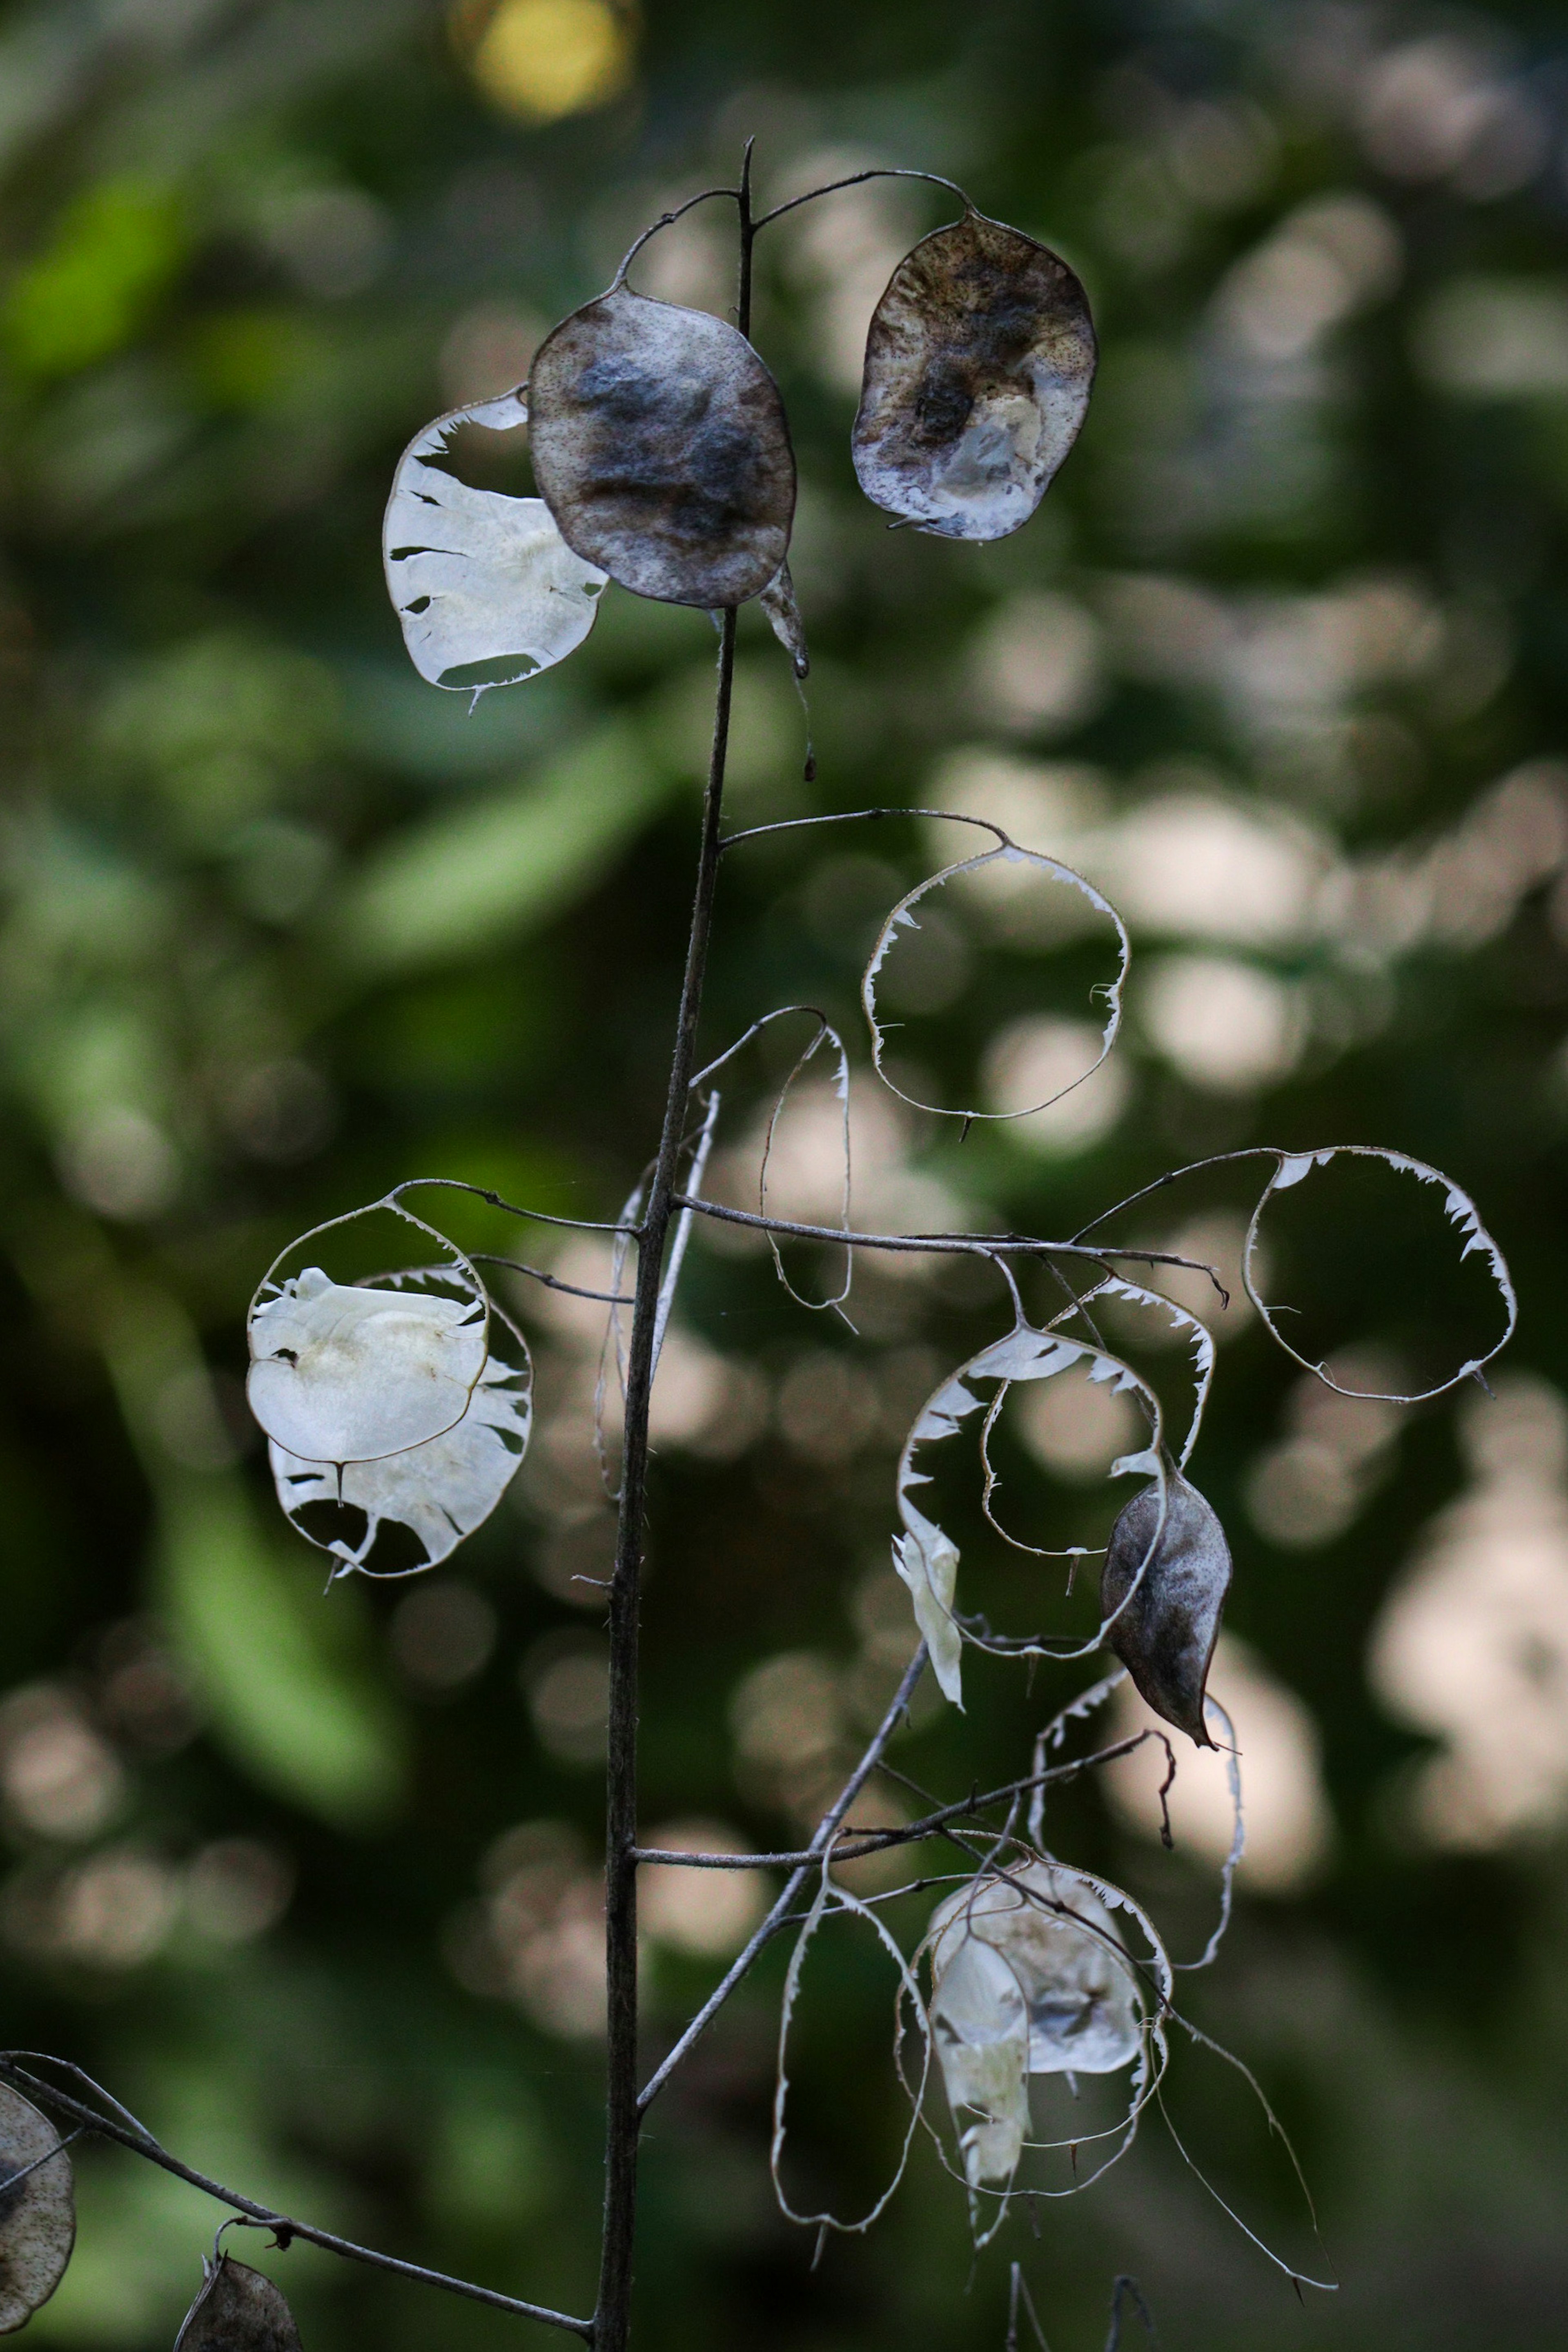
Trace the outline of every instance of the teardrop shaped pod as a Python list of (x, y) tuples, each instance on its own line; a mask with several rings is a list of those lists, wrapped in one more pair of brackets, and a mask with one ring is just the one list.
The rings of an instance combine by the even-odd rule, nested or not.
[(641, 297), (619, 284), (563, 321), (535, 356), (530, 383), (531, 446), (536, 479), (566, 542), (580, 556), (641, 596), (713, 610), (734, 606), (760, 593), (778, 573), (787, 551), (795, 495), (795, 466), (782, 401), (772, 375), (748, 341), (722, 319)]
[(1233, 1569), (1222, 1525), (1206, 1499), (1172, 1466), (1167, 1473), (1163, 1527), (1160, 1520), (1161, 1493), (1157, 1483), (1145, 1487), (1128, 1503), (1112, 1529), (1102, 1573), (1101, 1605), (1109, 1645), (1126, 1666), (1136, 1686), (1154, 1711), (1202, 1747), (1214, 1746), (1204, 1719), (1206, 1682)]
[(1098, 351), (1087, 298), (1077, 275), (1054, 252), (1017, 231), (971, 210), (963, 219), (924, 238), (897, 268), (872, 316), (852, 450), (858, 478), (874, 504), (928, 532), (981, 542), (1006, 536), (1030, 519), (1084, 422)]

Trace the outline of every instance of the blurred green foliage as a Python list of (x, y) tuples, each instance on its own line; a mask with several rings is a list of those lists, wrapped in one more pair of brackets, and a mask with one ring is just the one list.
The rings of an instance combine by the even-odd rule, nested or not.
[[(820, 1002), (856, 1040), (864, 1214), (1066, 1234), (1172, 1163), (1259, 1141), (1379, 1141), (1421, 1155), (1472, 1191), (1513, 1264), (1525, 1306), (1510, 1370), (1566, 1384), (1568, 55), (1555, 12), (1309, 0), (647, 1), (619, 53), (507, 109), (509, 51), (475, 67), (434, 9), (393, 0), (33, 0), (0, 14), (0, 1237), (9, 1334), (1, 1424), (5, 1879), (0, 1888), (5, 2041), (63, 2051), (102, 2077), (192, 2162), (376, 2244), (584, 2310), (599, 2198), (592, 1855), (606, 1519), (587, 1454), (585, 1325), (535, 1293), (541, 1433), (515, 1500), (421, 1598), (421, 1587), (319, 1592), (321, 1560), (287, 1533), (239, 1391), (245, 1301), (277, 1249), (318, 1221), (415, 1174), (460, 1174), (534, 1207), (607, 1218), (657, 1134), (689, 897), (713, 638), (702, 615), (608, 595), (593, 637), (561, 671), (479, 705), (423, 688), (405, 666), (377, 561), (379, 515), (398, 449), (438, 409), (502, 389), (666, 202), (731, 172), (753, 132), (765, 193), (877, 161), (962, 178), (985, 210), (1049, 239), (1089, 285), (1103, 341), (1081, 445), (1027, 530), (983, 551), (887, 533), (847, 457), (858, 340), (889, 265), (943, 210), (932, 193), (883, 188), (796, 215), (762, 258), (756, 331), (790, 409), (802, 468), (796, 551), (818, 781), (802, 782), (805, 729), (781, 656), (744, 621), (731, 800), (739, 820), (1011, 793), (1128, 904), (1136, 966), (1123, 1086), (1056, 1138), (879, 1113), (857, 1025), (858, 969), (879, 919), (940, 856), (936, 827), (786, 835), (727, 865), (708, 1014), (714, 1052), (761, 1011)], [(1152, 2116), (1135, 2152), (1090, 2198), (1020, 2215), (973, 2275), (961, 2194), (922, 2147), (899, 2201), (866, 2243), (813, 2251), (775, 2217), (764, 2162), (781, 1955), (733, 2007), (655, 2113), (638, 2270), (643, 2340), (779, 2346), (1001, 2343), (1008, 2259), (1023, 2259), (1056, 2352), (1101, 2342), (1111, 2276), (1131, 2271), (1164, 2342), (1532, 2350), (1561, 2339), (1568, 1571), (1550, 1391), (1500, 1386), (1497, 1427), (1535, 1431), (1499, 1469), (1480, 1401), (1330, 1430), (1247, 1324), (1225, 1348), (1196, 1474), (1232, 1530), (1237, 1574), (1228, 1621), (1320, 1747), (1331, 1842), (1300, 1881), (1247, 1893), (1191, 2012), (1256, 2070), (1320, 2200), (1327, 2253), (1315, 2250), (1258, 2113), (1217, 2063), (1186, 2053), (1173, 2115), (1217, 2189), (1308, 2270), (1345, 2283), (1303, 2309), (1187, 2172)], [(887, 1686), (905, 1633), (885, 1565), (897, 1442), (927, 1386), (996, 1329), (997, 1298), (961, 1271), (900, 1281), (863, 1268), (858, 1336), (789, 1303), (763, 1258), (695, 1246), (657, 1475), (643, 1711), (649, 1825), (698, 1817), (761, 1843), (796, 1835), (800, 1809)], [(1316, 1347), (1378, 1349), (1419, 1375), (1490, 1313), (1431, 1202), (1328, 1176), (1293, 1194), (1270, 1246)], [(1055, 1051), (1104, 959), (1089, 940), (955, 904), (907, 967), (899, 1073), (959, 1104), (1005, 1082), (991, 1040)], [(862, 2208), (901, 2130), (887, 2062), (891, 1974), (849, 1931), (815, 1960), (794, 2043), (797, 2190)], [(216, 2216), (152, 2170), (87, 2151), (79, 2251), (38, 2338), (119, 2352), (171, 2342)], [(1490, 1814), (1368, 1678), (1387, 1595), (1457, 1496), (1483, 1584), (1516, 1559), (1520, 1608), (1461, 1625), (1456, 1721), (1494, 1773)], [(286, 2281), (311, 2350), (512, 2340), (496, 2316), (363, 2275), (308, 2250), (262, 2257)], [(1019, 1769), (1033, 1728), (1077, 1684), (976, 1662), (962, 1720), (927, 1712), (894, 1760), (925, 1788), (983, 1785)], [(1214, 1869), (1188, 1848), (1169, 1860), (1094, 1791), (1064, 1799), (1058, 1848), (1124, 1878), (1194, 1951), (1208, 1931)], [(1001, 1439), (1005, 1499), (1039, 1541), (1093, 1539), (1104, 1497)], [(717, 206), (649, 249), (642, 282), (723, 308), (731, 263)], [(720, 1965), (668, 1932), (649, 1941), (650, 2053)], [(966, 1589), (1014, 1627), (1042, 1616), (1042, 1577), (965, 1539)], [(1132, 1236), (1234, 1238), (1238, 1186), (1196, 1179)], [(795, 1030), (735, 1067), (727, 1145), (753, 1136)], [(539, 1256), (556, 1245), (488, 1212), (452, 1211), (464, 1244)]]

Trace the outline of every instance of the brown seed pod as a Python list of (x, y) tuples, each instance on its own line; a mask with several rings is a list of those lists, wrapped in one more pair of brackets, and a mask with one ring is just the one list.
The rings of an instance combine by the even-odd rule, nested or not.
[(18, 2331), (52, 2295), (69, 2262), (76, 2229), (72, 2168), (53, 2124), (17, 2092), (0, 2084), (0, 2334)]
[(299, 2332), (282, 2292), (265, 2274), (236, 2263), (226, 2252), (208, 2267), (205, 2280), (182, 2326), (174, 2352), (302, 2352)]
[[(1151, 1708), (1202, 1747), (1213, 1747), (1205, 1720), (1205, 1685), (1233, 1569), (1222, 1525), (1207, 1500), (1173, 1468), (1168, 1470), (1165, 1523), (1158, 1537), (1160, 1488), (1152, 1483), (1133, 1497), (1116, 1521), (1108, 1548), (1101, 1580), (1101, 1617), (1116, 1616), (1106, 1639)], [(1142, 1581), (1124, 1609), (1121, 1608), (1142, 1568)]]
[(898, 266), (872, 316), (852, 449), (858, 479), (875, 504), (928, 532), (981, 542), (1008, 535), (1030, 518), (1078, 435), (1086, 409), (1098, 353), (1087, 298), (1074, 272), (1057, 255), (1021, 233), (970, 210), (963, 220), (926, 236)]
[(715, 316), (649, 299), (619, 285), (563, 320), (536, 354), (530, 381), (531, 445), (537, 484), (567, 544), (583, 559), (644, 597), (712, 610), (736, 606), (759, 593), (778, 573), (787, 550), (795, 495), (795, 466), (784, 409), (774, 380), (744, 336)]

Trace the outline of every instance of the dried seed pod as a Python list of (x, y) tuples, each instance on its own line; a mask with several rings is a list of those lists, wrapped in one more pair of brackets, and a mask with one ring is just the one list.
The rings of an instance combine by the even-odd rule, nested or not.
[(1028, 2128), (1028, 2021), (1021, 1988), (1003, 1955), (977, 1936), (965, 1937), (943, 1970), (933, 1995), (929, 2013), (948, 2102), (959, 2131), (959, 2142), (970, 2187), (1007, 2184), (1016, 2170)]
[(437, 1293), (336, 1284), (319, 1267), (308, 1267), (252, 1309), (248, 1331), (252, 1358), (247, 1390), (251, 1409), (268, 1436), (302, 1460), (313, 1463), (363, 1463), (397, 1454), (444, 1434), (462, 1419), (487, 1363), (488, 1309), (482, 1293), (453, 1298)]
[(1184, 1731), (1199, 1747), (1213, 1747), (1205, 1720), (1205, 1685), (1233, 1570), (1222, 1525), (1207, 1500), (1173, 1467), (1169, 1467), (1164, 1527), (1160, 1528), (1160, 1490), (1156, 1482), (1134, 1496), (1116, 1521), (1108, 1548), (1101, 1580), (1101, 1615), (1111, 1622), (1106, 1640), (1147, 1702), (1165, 1721)]
[[(460, 1423), (439, 1436), (388, 1457), (343, 1465), (301, 1459), (272, 1441), (268, 1456), (279, 1502), (297, 1530), (350, 1569), (372, 1574), (400, 1574), (438, 1564), (491, 1513), (522, 1462), (531, 1427), (531, 1365), (521, 1335), (492, 1307), (492, 1338), (503, 1325), (519, 1361), (490, 1355)], [(388, 1528), (406, 1529), (416, 1540), (424, 1557), (412, 1560), (380, 1540)]]
[(1134, 2061), (1142, 2046), (1143, 2021), (1133, 1969), (1109, 1911), (1077, 1874), (1041, 1860), (1011, 1870), (984, 1874), (938, 1906), (928, 1929), (933, 1987), (930, 2015), (951, 2107), (980, 2117), (960, 2131), (970, 2185), (1005, 2184), (1012, 2179), (1028, 2127), (1028, 2074), (1114, 2073)]
[(524, 425), (529, 412), (521, 394), (509, 395), (441, 416), (415, 437), (399, 460), (383, 525), (384, 568), (410, 656), (422, 677), (437, 686), (475, 692), (524, 679), (569, 655), (591, 632), (606, 575), (569, 549), (543, 499), (515, 498), (470, 486), (426, 460), (442, 456), (448, 435), (465, 422), (500, 432)]
[(809, 656), (802, 621), (787, 561), (760, 593), (759, 602), (777, 639), (790, 656), (796, 679), (804, 679), (809, 673)]
[(53, 2124), (16, 2091), (0, 2084), (0, 2334), (18, 2331), (52, 2295), (69, 2262), (76, 2231), (72, 2168)]
[(929, 532), (981, 542), (1008, 535), (1029, 519), (1078, 435), (1086, 409), (1098, 353), (1087, 299), (1078, 278), (1058, 256), (1027, 236), (970, 210), (962, 220), (926, 237), (897, 268), (873, 314), (851, 450), (860, 485), (875, 504)]
[(619, 284), (563, 321), (535, 356), (530, 383), (532, 453), (537, 482), (570, 548), (626, 587), (651, 599), (712, 609), (731, 608), (760, 593), (776, 576), (786, 554), (795, 495), (795, 467), (784, 408), (773, 377), (746, 339), (719, 318), (641, 297)]
[(205, 2280), (182, 2326), (174, 2352), (301, 2352), (300, 2334), (282, 2292), (264, 2274), (240, 2264), (225, 2253), (207, 2265)]

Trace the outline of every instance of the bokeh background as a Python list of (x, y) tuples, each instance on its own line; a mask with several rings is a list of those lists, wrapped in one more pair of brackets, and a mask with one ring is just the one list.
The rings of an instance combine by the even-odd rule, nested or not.
[[(1036, 520), (986, 551), (888, 533), (847, 457), (865, 322), (940, 192), (870, 184), (791, 217), (761, 249), (756, 334), (784, 387), (802, 467), (795, 562), (818, 772), (782, 655), (743, 625), (732, 798), (751, 821), (871, 803), (939, 805), (999, 819), (1076, 861), (1125, 908), (1138, 951), (1121, 1054), (1057, 1109), (1012, 1128), (916, 1113), (876, 1087), (857, 1024), (857, 961), (900, 889), (963, 853), (931, 821), (783, 836), (726, 866), (706, 1034), (716, 1050), (776, 1003), (819, 1003), (855, 1055), (858, 1213), (1065, 1234), (1168, 1166), (1258, 1141), (1386, 1141), (1449, 1170), (1479, 1202), (1516, 1268), (1523, 1310), (1491, 1400), (1344, 1407), (1302, 1381), (1244, 1303), (1201, 1302), (1221, 1336), (1219, 1386), (1194, 1474), (1226, 1519), (1237, 1572), (1215, 1684), (1235, 1706), (1254, 1817), (1236, 1927), (1209, 1976), (1184, 1980), (1188, 2009), (1253, 2068), (1293, 2136), (1319, 2200), (1321, 2248), (1239, 2076), (1184, 2047), (1171, 2113), (1215, 2188), (1311, 2274), (1344, 2282), (1301, 2305), (1187, 2170), (1157, 2114), (1131, 2156), (1079, 2200), (1020, 2210), (973, 2266), (961, 2193), (922, 2143), (899, 2200), (869, 2238), (814, 2249), (776, 2215), (765, 2165), (782, 1950), (774, 1952), (655, 2115), (638, 2258), (646, 2344), (998, 2345), (1019, 2258), (1055, 2352), (1103, 2341), (1112, 2278), (1140, 2279), (1169, 2347), (1531, 2347), (1561, 2342), (1567, 2151), (1568, 1348), (1562, 1223), (1568, 1118), (1568, 45), (1549, 10), (1313, 0), (36, 0), (0, 16), (4, 1423), (0, 1427), (0, 1973), (7, 2043), (56, 2049), (89, 2066), (187, 2158), (329, 2227), (584, 2310), (599, 2201), (598, 1885), (608, 1514), (589, 1444), (597, 1330), (591, 1308), (517, 1294), (538, 1358), (537, 1441), (515, 1491), (447, 1572), (321, 1597), (321, 1563), (279, 1517), (241, 1388), (244, 1312), (261, 1270), (289, 1238), (416, 1173), (459, 1174), (566, 1215), (615, 1213), (656, 1134), (687, 906), (713, 638), (702, 615), (608, 593), (595, 635), (569, 664), (473, 714), (416, 679), (386, 605), (378, 525), (407, 437), (438, 410), (514, 384), (547, 330), (668, 202), (732, 173), (744, 138), (764, 195), (874, 163), (923, 165), (1080, 270), (1104, 353), (1079, 446)], [(854, 1322), (795, 1306), (763, 1256), (700, 1234), (660, 1381), (644, 1713), (649, 1831), (761, 1845), (787, 1842), (875, 1717), (910, 1641), (889, 1562), (892, 1462), (912, 1410), (943, 1370), (1000, 1329), (1000, 1295), (970, 1270), (863, 1266)], [(1104, 940), (1064, 920), (1045, 887), (948, 891), (887, 969), (893, 1071), (907, 1094), (981, 1109), (1035, 1100), (1083, 1067)], [(1496, 1328), (1478, 1263), (1462, 1265), (1439, 1199), (1407, 1178), (1322, 1171), (1280, 1203), (1266, 1277), (1353, 1386), (1416, 1387)], [(855, 1932), (824, 1939), (799, 2010), (789, 2181), (797, 2202), (863, 2210), (902, 2129), (889, 2062), (891, 1979)], [(172, 2341), (217, 2216), (194, 2194), (111, 2151), (81, 2157), (79, 2247), (40, 2343), (147, 2352)], [(1224, 1789), (1189, 1761), (1176, 1787), (1176, 1853), (1137, 1774), (1053, 1806), (1057, 1850), (1115, 1874), (1155, 1906), (1179, 1958), (1214, 1916)], [(875, 1818), (1022, 1769), (1034, 1728), (1092, 1674), (976, 1661), (963, 1719), (927, 1704), (867, 1807)], [(1035, 1543), (1094, 1541), (1112, 1508), (1113, 1406), (1081, 1391), (1012, 1406), (996, 1442), (1009, 1523)], [(514, 2340), (520, 2326), (298, 2249), (260, 2257), (287, 2284), (310, 2351)], [(664, 1877), (646, 1895), (649, 2057), (745, 1933), (753, 1882)], [(954, 1482), (968, 1592), (999, 1624), (1088, 1627), (1058, 1569), (1011, 1558)], [(1115, 1228), (1233, 1266), (1254, 1181), (1188, 1178)], [(808, 1030), (785, 1024), (728, 1076), (714, 1182), (743, 1202), (761, 1119)], [(780, 1137), (775, 1201), (833, 1213), (832, 1103), (804, 1079)], [(721, 311), (732, 297), (721, 206), (656, 244), (640, 283)], [(601, 1274), (602, 1255), (454, 1212), (474, 1244)], [(495, 487), (522, 487), (527, 453), (477, 446), (458, 461)], [(1181, 1353), (1131, 1315), (1116, 1334), (1177, 1386)]]

